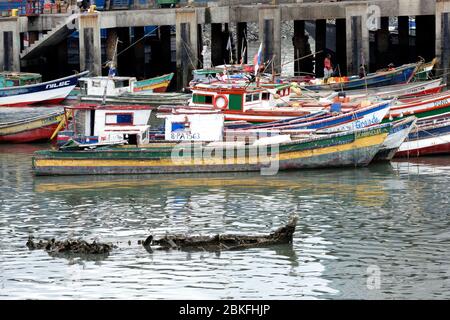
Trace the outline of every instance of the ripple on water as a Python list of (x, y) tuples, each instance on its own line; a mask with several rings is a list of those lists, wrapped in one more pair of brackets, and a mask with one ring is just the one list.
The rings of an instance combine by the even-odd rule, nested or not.
[[(31, 152), (45, 146), (0, 146), (0, 275), (0, 298), (55, 299), (109, 299), (114, 298), (137, 299), (201, 299), (228, 298), (251, 299), (396, 298), (450, 298), (449, 256), (450, 242), (449, 195), (450, 157), (404, 161), (358, 169), (309, 171), (281, 173), (272, 177), (263, 177), (256, 174), (176, 175), (124, 177), (32, 177), (30, 166)], [(151, 234), (158, 235), (169, 233), (194, 234), (238, 233), (266, 233), (285, 223), (289, 214), (297, 212), (299, 220), (293, 244), (218, 253), (204, 252), (147, 252), (136, 243)], [(29, 251), (24, 245), (30, 234), (40, 238), (64, 238), (71, 237), (114, 242), (120, 246), (110, 254), (98, 258), (54, 257), (42, 251)], [(381, 272), (380, 289), (370, 291), (367, 281), (374, 267)]]

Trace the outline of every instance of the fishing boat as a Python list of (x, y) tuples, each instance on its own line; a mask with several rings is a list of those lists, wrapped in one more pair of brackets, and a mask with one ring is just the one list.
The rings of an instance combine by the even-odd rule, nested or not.
[(42, 76), (36, 73), (16, 72), (12, 72), (4, 71), (0, 73), (0, 88), (10, 87), (17, 86), (21, 86), (40, 83), (42, 82)]
[(141, 174), (152, 173), (156, 174), (206, 172), (255, 171), (259, 171), (263, 174), (275, 174), (279, 170), (339, 167), (352, 166), (352, 167), (368, 165), (381, 147), (389, 132), (392, 124), (383, 124), (359, 130), (333, 134), (297, 136), (286, 135), (261, 138), (248, 145), (245, 141), (225, 142), (182, 143), (174, 145), (165, 143), (146, 146), (119, 146), (107, 147), (91, 150), (47, 150), (39, 151), (34, 154), (32, 162), (33, 172), (37, 175), (84, 175), (107, 174)]
[(373, 160), (376, 161), (389, 161), (393, 158), (407, 138), (409, 134), (413, 129), (417, 121), (416, 117), (412, 116), (404, 119), (393, 122), (391, 128), (387, 137), (382, 146), (375, 156)]
[[(394, 99), (392, 98), (404, 99), (418, 97), (426, 95), (440, 93), (446, 85), (443, 82), (443, 78), (438, 79), (413, 82), (405, 84), (401, 84), (364, 89), (362, 90), (338, 91), (340, 92), (332, 91), (323, 92), (325, 91), (315, 92), (301, 92), (300, 94), (292, 93), (290, 97), (291, 101), (301, 101), (314, 99), (333, 100), (331, 101), (339, 100), (340, 96), (344, 96), (349, 101), (354, 101), (358, 99), (365, 99), (368, 97), (375, 97), (382, 99)], [(296, 84), (291, 84), (291, 86), (296, 86)]]
[(391, 107), (388, 118), (384, 120), (385, 122), (393, 120), (400, 119), (405, 116), (412, 115), (416, 116), (417, 118), (422, 119), (433, 117), (450, 113), (450, 91), (446, 91), (438, 94), (429, 95), (421, 97), (405, 99), (401, 99), (394, 103)]
[(394, 157), (416, 157), (430, 155), (450, 154), (450, 116), (445, 115), (443, 116), (439, 116), (419, 121), (416, 128), (409, 134), (407, 139), (400, 147)]
[(370, 104), (366, 106), (362, 106), (359, 104), (354, 104), (351, 110), (348, 105), (346, 112), (342, 112), (341, 105), (334, 106), (326, 112), (321, 111), (305, 116), (295, 118), (260, 124), (243, 126), (241, 125), (236, 129), (251, 131), (259, 131), (263, 130), (272, 131), (303, 131), (320, 130), (323, 132), (333, 132), (343, 130), (354, 130), (363, 128), (371, 125), (378, 124), (388, 115), (392, 101), (384, 101), (378, 103)]
[(62, 102), (67, 97), (74, 88), (78, 82), (78, 79), (88, 73), (87, 71), (59, 79), (46, 82), (19, 86), (0, 88), (0, 106), (23, 106), (32, 104), (43, 103), (49, 104)]
[(64, 116), (64, 109), (59, 107), (47, 108), (34, 108), (26, 107), (19, 109), (15, 108), (3, 107), (0, 110), (0, 142), (17, 143), (33, 142), (38, 141), (49, 140), (60, 122)]
[(427, 63), (425, 63), (425, 62), (420, 65), (414, 77), (414, 81), (426, 80), (430, 79), (430, 74), (431, 72), (434, 68), (438, 60), (436, 59), (438, 58), (434, 58), (433, 60)]
[(104, 76), (80, 78), (80, 92), (82, 96), (91, 97), (102, 97), (106, 94), (106, 97), (114, 97), (121, 96), (125, 94), (156, 93), (161, 93), (166, 91), (172, 79), (174, 74), (170, 73), (157, 77), (139, 81), (134, 77), (116, 76), (108, 77)]
[(83, 104), (68, 106), (65, 107), (64, 129), (58, 132), (57, 139), (57, 144), (62, 145), (66, 143), (70, 140), (74, 140), (73, 144), (81, 144), (81, 148), (86, 144), (96, 145), (100, 144), (105, 145), (109, 143), (121, 143), (140, 144), (149, 142), (149, 121), (153, 107), (147, 106), (121, 105), (123, 106), (111, 105)]
[(326, 83), (323, 79), (316, 79), (312, 80), (308, 83), (301, 83), (300, 85), (305, 89), (314, 91), (327, 90), (333, 90), (337, 91), (342, 90), (348, 90), (368, 88), (399, 84), (407, 83), (411, 80), (421, 63), (413, 63), (409, 64), (403, 65), (392, 70), (370, 73), (365, 77), (360, 78), (359, 76), (341, 77), (332, 77), (328, 79)]

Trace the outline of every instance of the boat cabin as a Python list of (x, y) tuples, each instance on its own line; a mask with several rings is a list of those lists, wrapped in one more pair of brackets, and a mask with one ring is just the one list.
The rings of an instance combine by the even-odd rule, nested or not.
[(41, 83), (42, 81), (42, 76), (39, 74), (35, 73), (13, 72), (0, 72), (0, 88), (17, 86), (21, 86), (34, 84)]
[(259, 86), (253, 85), (231, 84), (220, 83), (222, 84), (199, 84), (192, 87), (192, 97), (188, 106), (195, 107), (210, 107), (213, 109), (236, 111), (244, 112), (248, 110), (266, 110), (271, 108), (287, 106), (289, 103), (291, 89), (289, 84), (262, 84)]
[(81, 143), (105, 143), (119, 141), (124, 141), (129, 144), (138, 145), (144, 144), (149, 142), (149, 124), (152, 107), (148, 106), (142, 106), (98, 105), (82, 104), (77, 106), (70, 106), (66, 107), (66, 128), (58, 134), (57, 142), (61, 145), (71, 139)]
[(82, 95), (89, 96), (103, 96), (105, 93), (105, 86), (106, 88), (106, 96), (118, 96), (129, 93), (133, 93), (134, 85), (137, 80), (135, 77), (100, 77), (87, 77), (79, 79), (80, 87), (80, 91)]

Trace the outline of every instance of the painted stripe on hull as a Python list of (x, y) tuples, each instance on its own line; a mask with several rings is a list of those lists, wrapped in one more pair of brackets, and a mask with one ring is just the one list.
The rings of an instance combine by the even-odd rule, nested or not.
[(20, 143), (40, 141), (43, 140), (49, 140), (51, 136), (55, 130), (58, 125), (58, 123), (47, 126), (17, 133), (6, 135), (0, 135), (0, 142)]
[(50, 90), (35, 92), (12, 96), (0, 97), (0, 106), (23, 106), (38, 103), (49, 102), (47, 103), (56, 102), (60, 102), (66, 98), (73, 89), (75, 85), (67, 87), (63, 87)]
[(400, 147), (398, 152), (396, 153), (395, 157), (402, 157), (439, 154), (446, 154), (450, 153), (450, 134), (447, 134), (439, 136), (434, 136), (414, 141), (407, 141), (403, 143)]
[[(83, 174), (117, 174), (140, 173), (172, 173), (235, 171), (254, 171), (266, 166), (259, 157), (242, 157), (222, 159), (213, 158), (203, 159), (181, 159), (175, 162), (171, 158), (165, 159), (105, 159), (51, 159), (34, 157), (33, 162), (33, 167), (36, 174), (41, 175), (55, 174), (60, 175)], [(359, 138), (350, 143), (321, 148), (280, 153), (278, 157), (280, 164), (280, 169), (293, 169), (347, 166), (352, 165), (356, 166), (368, 164), (376, 154), (388, 133), (383, 133), (372, 136)]]

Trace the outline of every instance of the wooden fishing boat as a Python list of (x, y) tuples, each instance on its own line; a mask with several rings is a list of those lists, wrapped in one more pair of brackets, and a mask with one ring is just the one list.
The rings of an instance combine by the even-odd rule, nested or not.
[(264, 174), (274, 174), (279, 170), (338, 167), (349, 166), (364, 166), (370, 163), (375, 155), (379, 151), (391, 128), (392, 124), (384, 124), (359, 130), (333, 134), (293, 136), (288, 135), (258, 139), (251, 144), (247, 144), (243, 141), (229, 142), (193, 143), (186, 143), (174, 145), (166, 143), (135, 147), (107, 147), (91, 150), (74, 151), (56, 150), (49, 150), (39, 151), (34, 154), (32, 162), (33, 170), (36, 175), (84, 175), (107, 174), (182, 173), (205, 172), (258, 171)]
[(75, 87), (78, 82), (78, 79), (88, 73), (87, 71), (59, 79), (46, 82), (27, 85), (2, 88), (0, 88), (0, 106), (22, 106), (39, 103), (44, 103), (48, 104), (61, 102), (66, 98)]
[(310, 98), (335, 100), (339, 99), (338, 95), (344, 95), (347, 100), (352, 101), (363, 98), (371, 97), (375, 96), (382, 99), (395, 99), (393, 98), (403, 99), (417, 97), (441, 92), (445, 86), (442, 81), (442, 77), (438, 79), (423, 81), (413, 82), (405, 84), (401, 84), (386, 86), (365, 89), (363, 90), (352, 90), (344, 92), (328, 92), (328, 94), (324, 94), (321, 92), (304, 95), (291, 94), (291, 101), (301, 101)]
[(327, 83), (323, 83), (323, 80), (319, 79), (312, 80), (317, 83), (305, 83), (300, 85), (307, 90), (317, 91), (322, 90), (349, 90), (376, 87), (406, 83), (407, 83), (411, 80), (421, 63), (414, 63), (412, 64), (408, 64), (386, 71), (370, 73), (365, 77), (361, 78), (359, 76), (343, 77), (334, 77), (333, 79), (329, 79)]
[(161, 93), (166, 92), (167, 89), (174, 75), (174, 73), (168, 73), (170, 74), (165, 74), (160, 76), (139, 81), (134, 82), (133, 91), (131, 92), (136, 93), (144, 92)]
[(391, 104), (391, 101), (382, 101), (384, 102), (374, 103), (362, 108), (360, 104), (353, 104), (353, 108), (343, 112), (329, 112), (325, 113), (321, 112), (315, 113), (316, 117), (307, 116), (303, 116), (295, 118), (266, 123), (257, 125), (239, 126), (238, 130), (257, 131), (265, 130), (270, 131), (303, 131), (320, 130), (323, 132), (334, 132), (344, 130), (357, 130), (371, 125), (378, 124), (388, 115)]
[(389, 114), (388, 119), (385, 119), (385, 122), (392, 120), (396, 120), (409, 115), (413, 115), (420, 119), (424, 119), (450, 113), (450, 92), (446, 91), (438, 94), (424, 96), (422, 97), (406, 99), (402, 99), (398, 101), (392, 105)]
[(414, 79), (415, 81), (426, 80), (430, 79), (430, 74), (437, 62), (437, 58), (434, 58), (433, 60), (427, 63), (425, 63), (425, 62), (420, 65), (414, 77)]
[(450, 154), (450, 116), (444, 115), (422, 120), (417, 123), (417, 127), (409, 134), (407, 140), (400, 147), (398, 151), (395, 155), (395, 157), (415, 157), (427, 155), (431, 155)]
[(135, 95), (153, 93), (160, 93), (165, 92), (170, 83), (174, 74), (170, 73), (157, 77), (139, 81), (134, 77), (117, 76), (109, 77), (104, 76), (80, 78), (80, 93), (82, 97), (90, 98), (93, 97), (117, 97), (125, 95)]
[[(49, 140), (60, 122), (64, 116), (64, 108), (25, 108), (19, 110), (23, 112), (18, 115), (17, 108), (12, 108), (4, 107), (0, 109), (0, 118), (2, 121), (0, 124), (0, 142), (17, 143), (34, 142), (36, 141)], [(28, 116), (23, 117), (24, 114)], [(36, 112), (37, 109), (40, 112)]]
[(372, 161), (390, 161), (395, 155), (398, 151), (400, 147), (405, 141), (410, 133), (413, 129), (417, 121), (416, 117), (412, 116), (404, 119), (393, 122), (392, 126), (387, 137), (382, 146)]
[(4, 71), (0, 73), (0, 88), (19, 86), (41, 83), (42, 81), (42, 76), (36, 73), (16, 72), (12, 72)]

